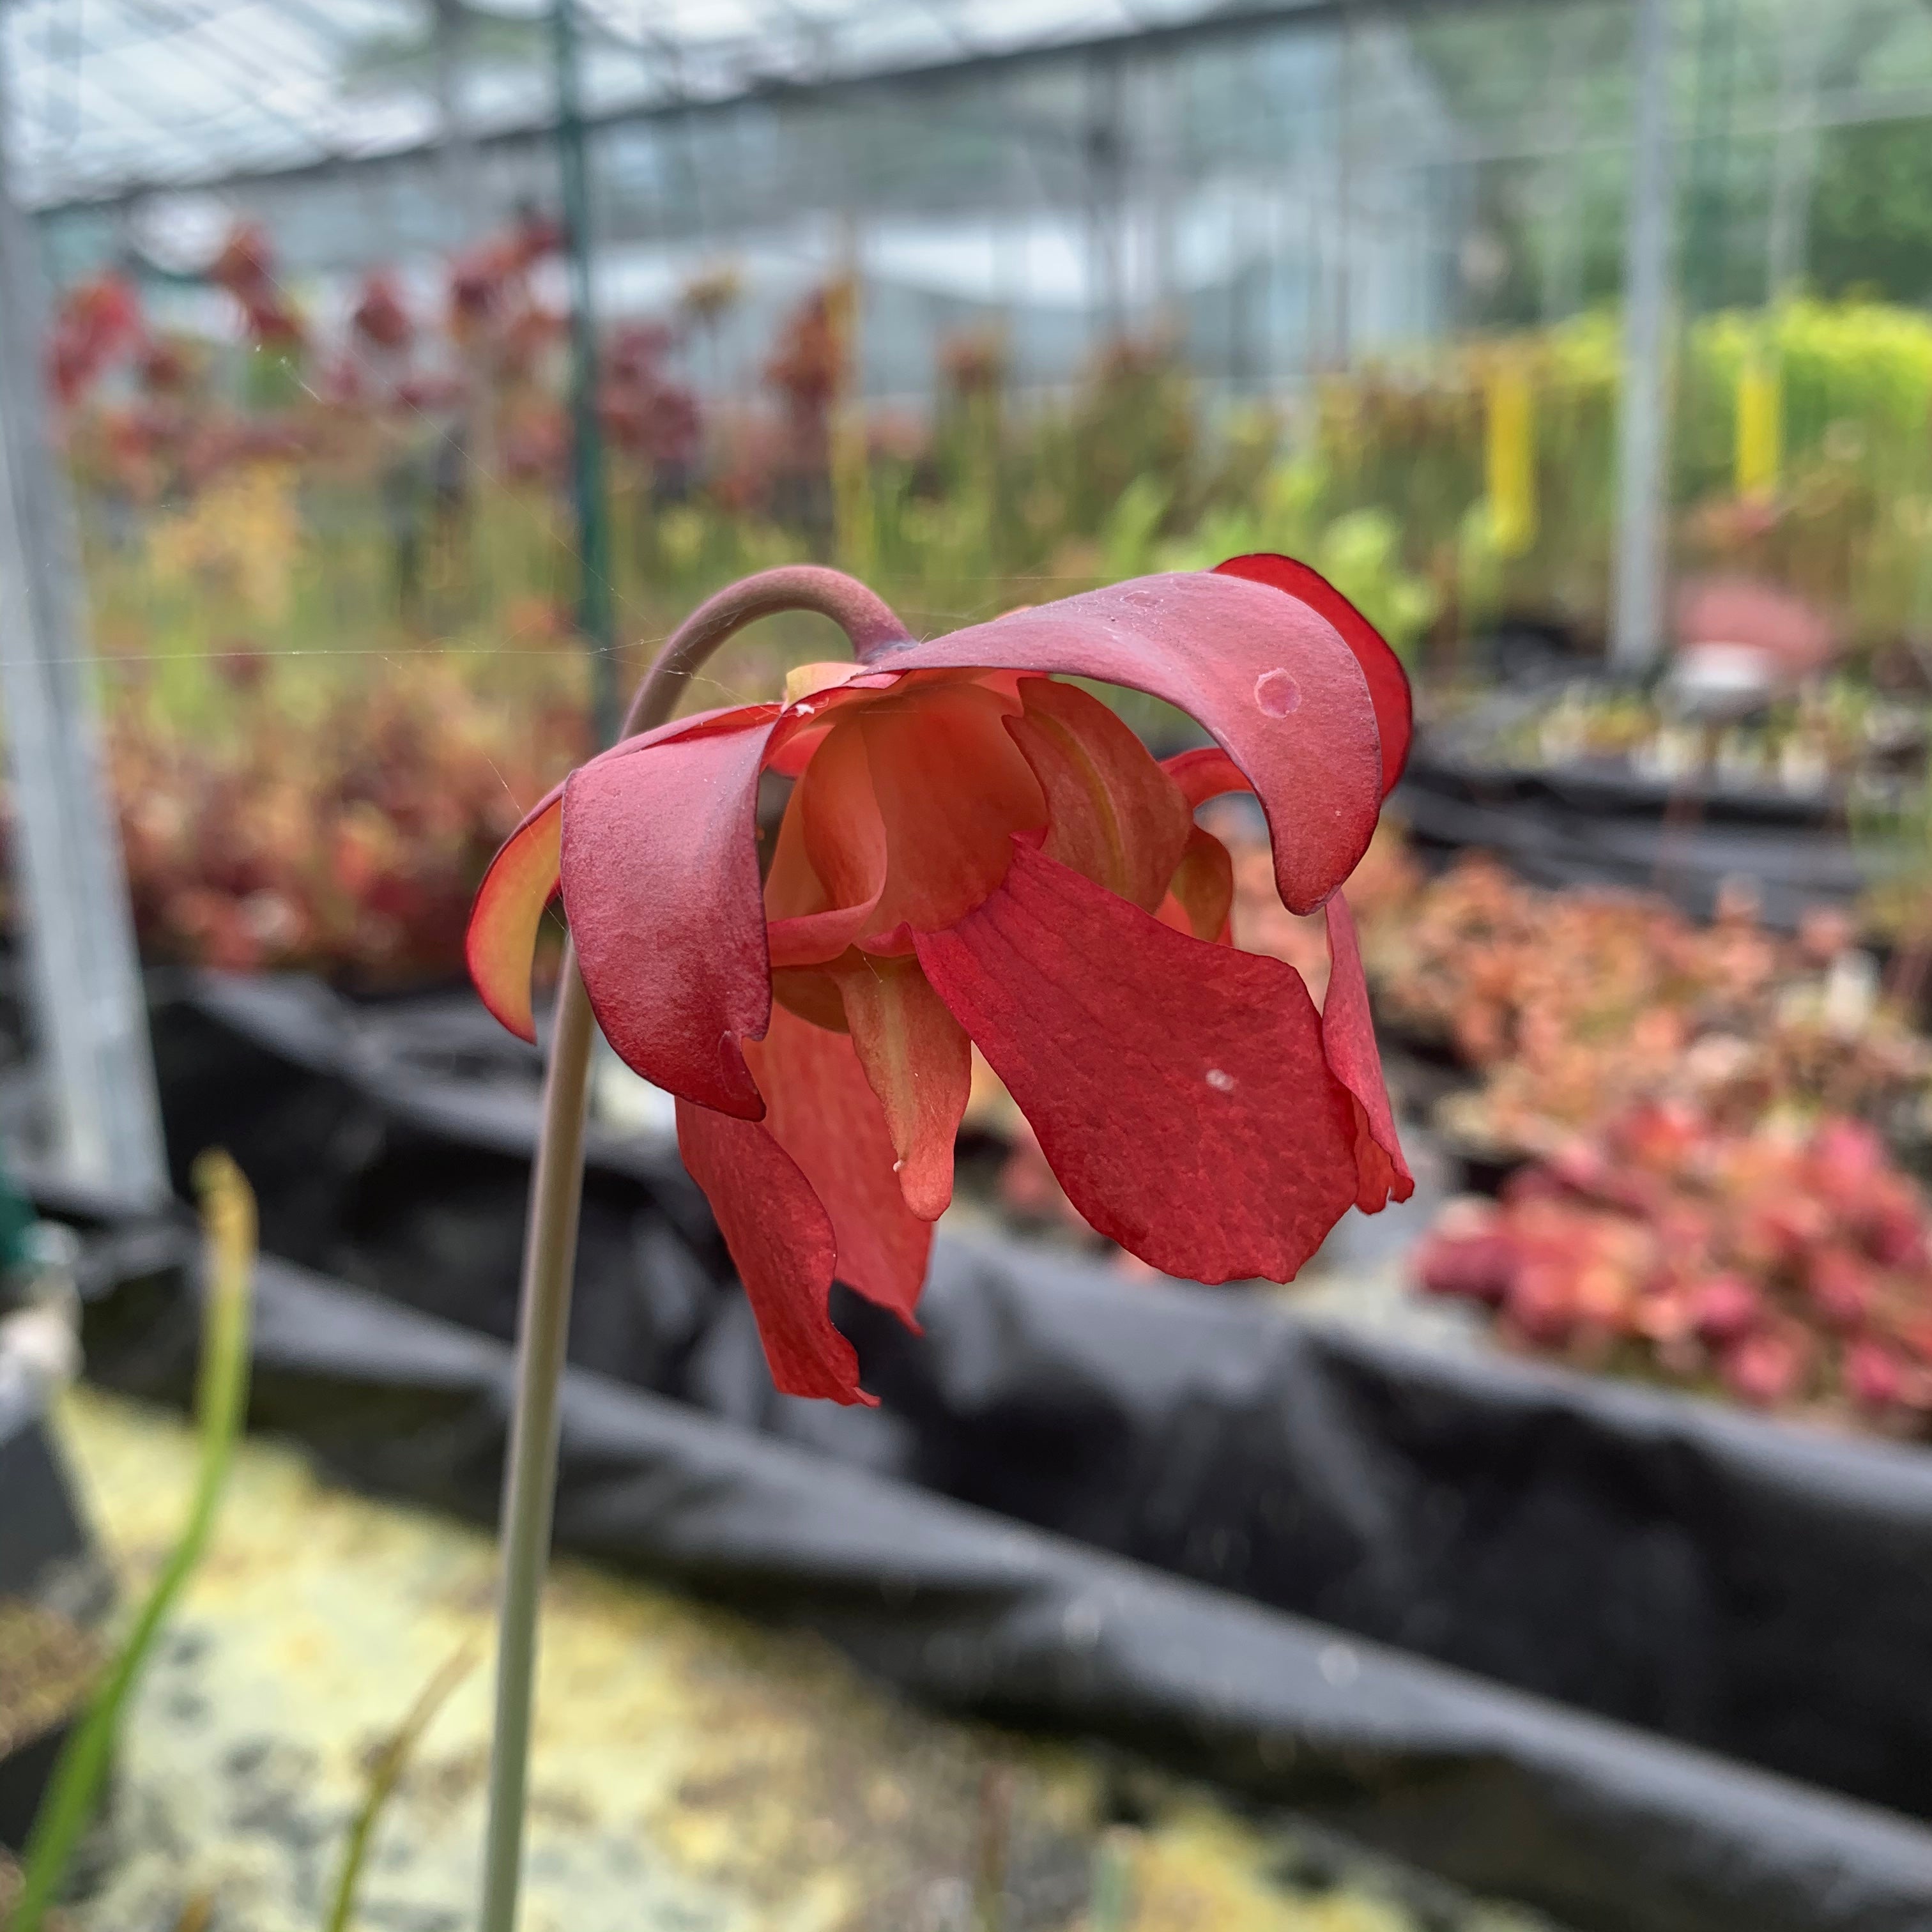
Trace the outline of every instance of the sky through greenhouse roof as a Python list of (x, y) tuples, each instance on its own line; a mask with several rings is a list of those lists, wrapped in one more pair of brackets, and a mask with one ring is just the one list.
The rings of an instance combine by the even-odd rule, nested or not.
[[(40, 207), (395, 152), (434, 140), (440, 127), (439, 85), (448, 71), (434, 0), (0, 0), (0, 50), (14, 191)], [(1282, 9), (1218, 0), (578, 0), (585, 106), (592, 113), (731, 98), (765, 88), (816, 83), (1119, 36), (1221, 16)], [(461, 112), (476, 134), (542, 124), (552, 111), (554, 87), (545, 0), (440, 1), (453, 15)]]

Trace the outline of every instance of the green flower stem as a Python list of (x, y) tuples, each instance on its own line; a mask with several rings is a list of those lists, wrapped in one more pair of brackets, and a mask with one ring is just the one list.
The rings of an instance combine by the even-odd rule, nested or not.
[[(559, 986), (527, 1227), (520, 1304), (516, 1386), (502, 1516), (497, 1669), (480, 1932), (514, 1932), (520, 1874), (541, 1597), (549, 1556), (558, 1452), (560, 1382), (566, 1360), (581, 1191), (589, 1064), (596, 1023), (573, 947), (566, 944)], [(908, 638), (903, 625), (871, 590), (840, 572), (815, 566), (788, 566), (760, 574), (722, 590), (691, 615), (669, 640), (634, 698), (622, 735), (631, 737), (668, 722), (696, 670), (727, 639), (750, 622), (786, 610), (816, 611), (842, 626), (858, 656)]]

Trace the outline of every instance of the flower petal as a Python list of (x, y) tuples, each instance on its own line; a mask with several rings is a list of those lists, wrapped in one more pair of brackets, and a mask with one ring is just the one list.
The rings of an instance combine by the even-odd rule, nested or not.
[(1204, 828), (1195, 826), (1158, 914), (1163, 922), (1197, 939), (1223, 944), (1232, 944), (1231, 913), (1235, 890), (1232, 860), (1222, 842)]
[(1376, 710), (1381, 740), (1383, 795), (1392, 790), (1401, 776), (1408, 755), (1413, 732), (1412, 694), (1406, 671), (1388, 643), (1350, 601), (1318, 573), (1297, 560), (1274, 554), (1254, 554), (1229, 560), (1216, 566), (1216, 572), (1269, 584), (1313, 608), (1331, 624), (1356, 656), (1365, 675)]
[(1414, 1180), (1402, 1154), (1382, 1071), (1354, 922), (1342, 893), (1336, 892), (1325, 908), (1331, 967), (1322, 1010), (1322, 1040), (1329, 1066), (1352, 1096), (1356, 1124), (1357, 1204), (1364, 1212), (1378, 1212), (1390, 1198), (1405, 1202), (1414, 1192)]
[(1099, 700), (1076, 687), (1035, 676), (1022, 682), (1022, 714), (1006, 718), (1006, 726), (1046, 794), (1048, 820), (1042, 850), (1048, 856), (1150, 912), (1159, 906), (1187, 844), (1191, 826), (1189, 806), (1132, 730)]
[(566, 912), (596, 1018), (619, 1056), (647, 1079), (680, 1096), (752, 1120), (761, 1118), (764, 1106), (745, 1063), (741, 1042), (764, 1034), (772, 1004), (755, 842), (756, 782), (779, 707), (758, 705), (628, 741), (581, 767), (566, 782), (560, 871)]
[(477, 892), (466, 934), (466, 961), (470, 976), (487, 1009), (511, 1032), (534, 1043), (536, 1037), (530, 981), (535, 944), (543, 912), (557, 890), (563, 785), (559, 784), (526, 816), (493, 859)]
[(1328, 1069), (1315, 1009), (1298, 975), (1282, 962), (1188, 938), (1017, 839), (1007, 878), (986, 901), (950, 930), (915, 936), (926, 975), (1012, 1094), (1072, 1202), (1094, 1226), (1157, 1269), (1210, 1282), (1258, 1276), (1286, 1280), (1312, 1254), (1358, 1192), (1350, 1096)]
[[(834, 957), (856, 937), (873, 913), (886, 886), (888, 863), (886, 832), (874, 790), (864, 733), (855, 718), (836, 724), (799, 781), (782, 823), (773, 871), (776, 882), (791, 828), (797, 828), (794, 849), (802, 851), (826, 908), (851, 916), (843, 939), (824, 958)], [(768, 881), (767, 910), (776, 915), (781, 907)]]
[(868, 1299), (892, 1310), (915, 1328), (912, 1312), (923, 1282), (932, 1231), (908, 1209), (894, 1172), (895, 1150), (884, 1113), (862, 1070), (852, 1038), (810, 1024), (780, 1006), (764, 1041), (748, 1046), (746, 1054), (768, 1104), (764, 1127), (802, 1171), (830, 1218), (836, 1241), (836, 1276)]
[[(884, 826), (888, 861), (886, 883), (871, 927), (878, 948), (909, 950), (909, 942), (892, 937), (902, 925), (926, 931), (950, 924), (998, 886), (1010, 862), (1011, 833), (1046, 824), (1046, 807), (1040, 785), (1004, 728), (1014, 701), (994, 689), (968, 682), (914, 688), (867, 707), (842, 729), (862, 737), (877, 818)], [(839, 748), (836, 733), (814, 762), (829, 758)], [(832, 886), (814, 847), (814, 862)]]
[(934, 1221), (949, 1204), (952, 1191), (954, 1144), (970, 1090), (970, 1046), (964, 1030), (933, 991), (915, 958), (908, 956), (879, 956), (854, 950), (830, 968), (840, 989), (853, 1049), (880, 1108), (896, 1160), (894, 1163), (905, 1205), (922, 1222)]
[(836, 1246), (830, 1218), (802, 1172), (763, 1125), (680, 1099), (676, 1104), (679, 1144), (686, 1168), (706, 1195), (746, 1287), (775, 1385), (787, 1394), (826, 1397), (846, 1404), (874, 1402), (858, 1387), (856, 1354), (826, 1314), (826, 1301), (835, 1267)]
[(854, 665), (812, 667), (815, 670), (842, 669), (846, 675), (836, 683), (820, 687), (788, 704), (784, 728), (776, 735), (767, 758), (767, 768), (788, 778), (802, 776), (841, 714), (878, 702), (881, 695), (949, 684), (980, 683), (1016, 700), (1014, 674), (982, 674), (949, 670), (906, 674)]
[(1234, 576), (1203, 572), (1151, 576), (1004, 616), (924, 643), (875, 650), (867, 662), (896, 670), (967, 666), (1069, 674), (1143, 689), (1187, 711), (1204, 724), (1252, 780), (1273, 829), (1277, 879), (1285, 901), (1304, 912), (1321, 904), (1355, 866), (1372, 836), (1382, 796), (1382, 751), (1374, 706), (1360, 663), (1326, 616), (1310, 604)]
[(1161, 769), (1177, 786), (1190, 809), (1196, 809), (1210, 800), (1232, 792), (1252, 792), (1252, 788), (1245, 773), (1216, 746), (1190, 750), (1162, 761)]
[[(773, 968), (822, 965), (837, 958), (855, 941), (871, 919), (885, 881), (886, 838), (872, 794), (862, 740), (850, 733), (798, 782), (784, 812), (764, 890), (770, 957)], [(813, 844), (830, 848), (828, 867), (842, 893), (857, 894), (852, 902), (835, 898), (812, 860)]]

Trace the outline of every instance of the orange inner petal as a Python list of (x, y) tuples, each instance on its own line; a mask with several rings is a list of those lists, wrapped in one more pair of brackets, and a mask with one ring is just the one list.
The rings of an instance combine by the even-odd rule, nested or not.
[(1024, 712), (1007, 727), (1044, 790), (1048, 810), (1048, 830), (1042, 849), (1047, 856), (1150, 912), (1160, 905), (1192, 830), (1191, 813), (1180, 790), (1130, 728), (1100, 700), (1077, 687), (1035, 677), (1022, 686)]
[(954, 1142), (970, 1090), (970, 1047), (965, 1032), (932, 990), (916, 958), (910, 956), (880, 958), (854, 950), (829, 970), (837, 985), (858, 1060), (881, 1108), (898, 1157), (896, 1168), (903, 1197), (914, 1214), (926, 1221), (938, 1219), (952, 1198)]
[[(1185, 798), (1126, 725), (1086, 692), (1037, 676), (951, 675), (868, 691), (847, 688), (831, 694), (832, 716), (812, 728), (814, 743), (785, 812), (764, 889), (774, 994), (787, 1011), (828, 1030), (845, 1031), (888, 1125), (903, 1199), (922, 1220), (937, 1217), (951, 1198), (953, 1142), (970, 1089), (970, 1047), (914, 956), (912, 934), (944, 931), (983, 902), (1008, 874), (1018, 832), (1044, 832), (1047, 854), (1149, 910), (1167, 901), (1184, 929), (1190, 910), (1221, 932), (1226, 854), (1208, 835), (1195, 833)], [(1184, 861), (1191, 838), (1206, 848), (1196, 869)]]
[(1012, 833), (1044, 825), (1047, 813), (1041, 788), (1004, 728), (1011, 701), (983, 686), (965, 686), (922, 692), (869, 708), (854, 720), (863, 739), (878, 813), (886, 830), (888, 865), (884, 890), (868, 931), (873, 936), (890, 934), (902, 922), (922, 932), (950, 926), (980, 902), (1004, 880), (1011, 861)]
[(1156, 916), (1174, 928), (1209, 942), (1231, 944), (1230, 917), (1234, 893), (1233, 864), (1226, 848), (1210, 832), (1196, 826)]
[(908, 952), (910, 943), (898, 928), (933, 929), (955, 921), (982, 900), (1006, 874), (1014, 831), (1041, 826), (1047, 814), (1040, 786), (1003, 728), (1017, 700), (1001, 690), (956, 679), (882, 692), (836, 717), (811, 758), (788, 806), (764, 891), (774, 962), (784, 967), (826, 962), (855, 940), (878, 952)]

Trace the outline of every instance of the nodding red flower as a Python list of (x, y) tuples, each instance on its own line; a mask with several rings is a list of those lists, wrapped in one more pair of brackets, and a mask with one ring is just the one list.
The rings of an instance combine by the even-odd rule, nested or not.
[(272, 286), (274, 277), (274, 251), (266, 230), (258, 224), (244, 221), (236, 224), (224, 238), (222, 247), (206, 272), (208, 280), (244, 302), (258, 298)]
[(139, 354), (138, 372), (141, 388), (151, 395), (171, 395), (188, 387), (194, 370), (188, 354), (178, 342), (166, 338), (150, 336), (143, 340)]
[(208, 280), (230, 294), (240, 307), (248, 338), (258, 346), (292, 351), (301, 350), (306, 338), (302, 320), (277, 282), (274, 250), (266, 231), (260, 224), (243, 221), (231, 230), (217, 256), (206, 272)]
[(110, 270), (68, 291), (61, 302), (50, 341), (49, 365), (52, 387), (63, 406), (77, 401), (122, 351), (141, 334), (142, 318), (139, 296), (131, 282)]
[[(951, 1198), (952, 1152), (975, 1043), (1012, 1094), (1070, 1198), (1094, 1226), (1157, 1269), (1207, 1282), (1292, 1276), (1352, 1204), (1372, 1212), (1412, 1192), (1384, 1086), (1352, 921), (1339, 890), (1366, 848), (1409, 742), (1409, 692), (1401, 667), (1375, 630), (1320, 577), (1288, 559), (1252, 556), (1208, 572), (1150, 577), (1005, 616), (931, 641), (875, 644), (856, 665), (814, 668), (792, 698), (685, 718), (626, 741), (579, 769), (530, 814), (493, 862), (471, 916), (468, 963), (486, 1004), (513, 1031), (534, 1039), (529, 970), (539, 920), (559, 884), (592, 1010), (626, 1064), (674, 1095), (685, 1162), (709, 1198), (753, 1304), (776, 1382), (784, 1391), (862, 1402), (854, 1352), (826, 1313), (832, 1276), (911, 1322), (934, 1220)], [(1292, 967), (1230, 945), (1231, 860), (1192, 814), (1207, 797), (1252, 789), (1271, 826), (1277, 886), (1293, 910), (1325, 907), (1333, 969), (1321, 1012)], [(1216, 742), (1160, 765), (1108, 706), (1061, 675), (1139, 688), (1190, 711)], [(765, 770), (795, 779), (761, 889), (754, 812)]]
[(407, 348), (413, 339), (414, 326), (394, 274), (379, 268), (365, 276), (350, 322), (357, 336), (376, 350), (394, 352)]
[(244, 320), (249, 339), (260, 347), (298, 352), (305, 344), (306, 333), (301, 317), (277, 290), (244, 303)]

